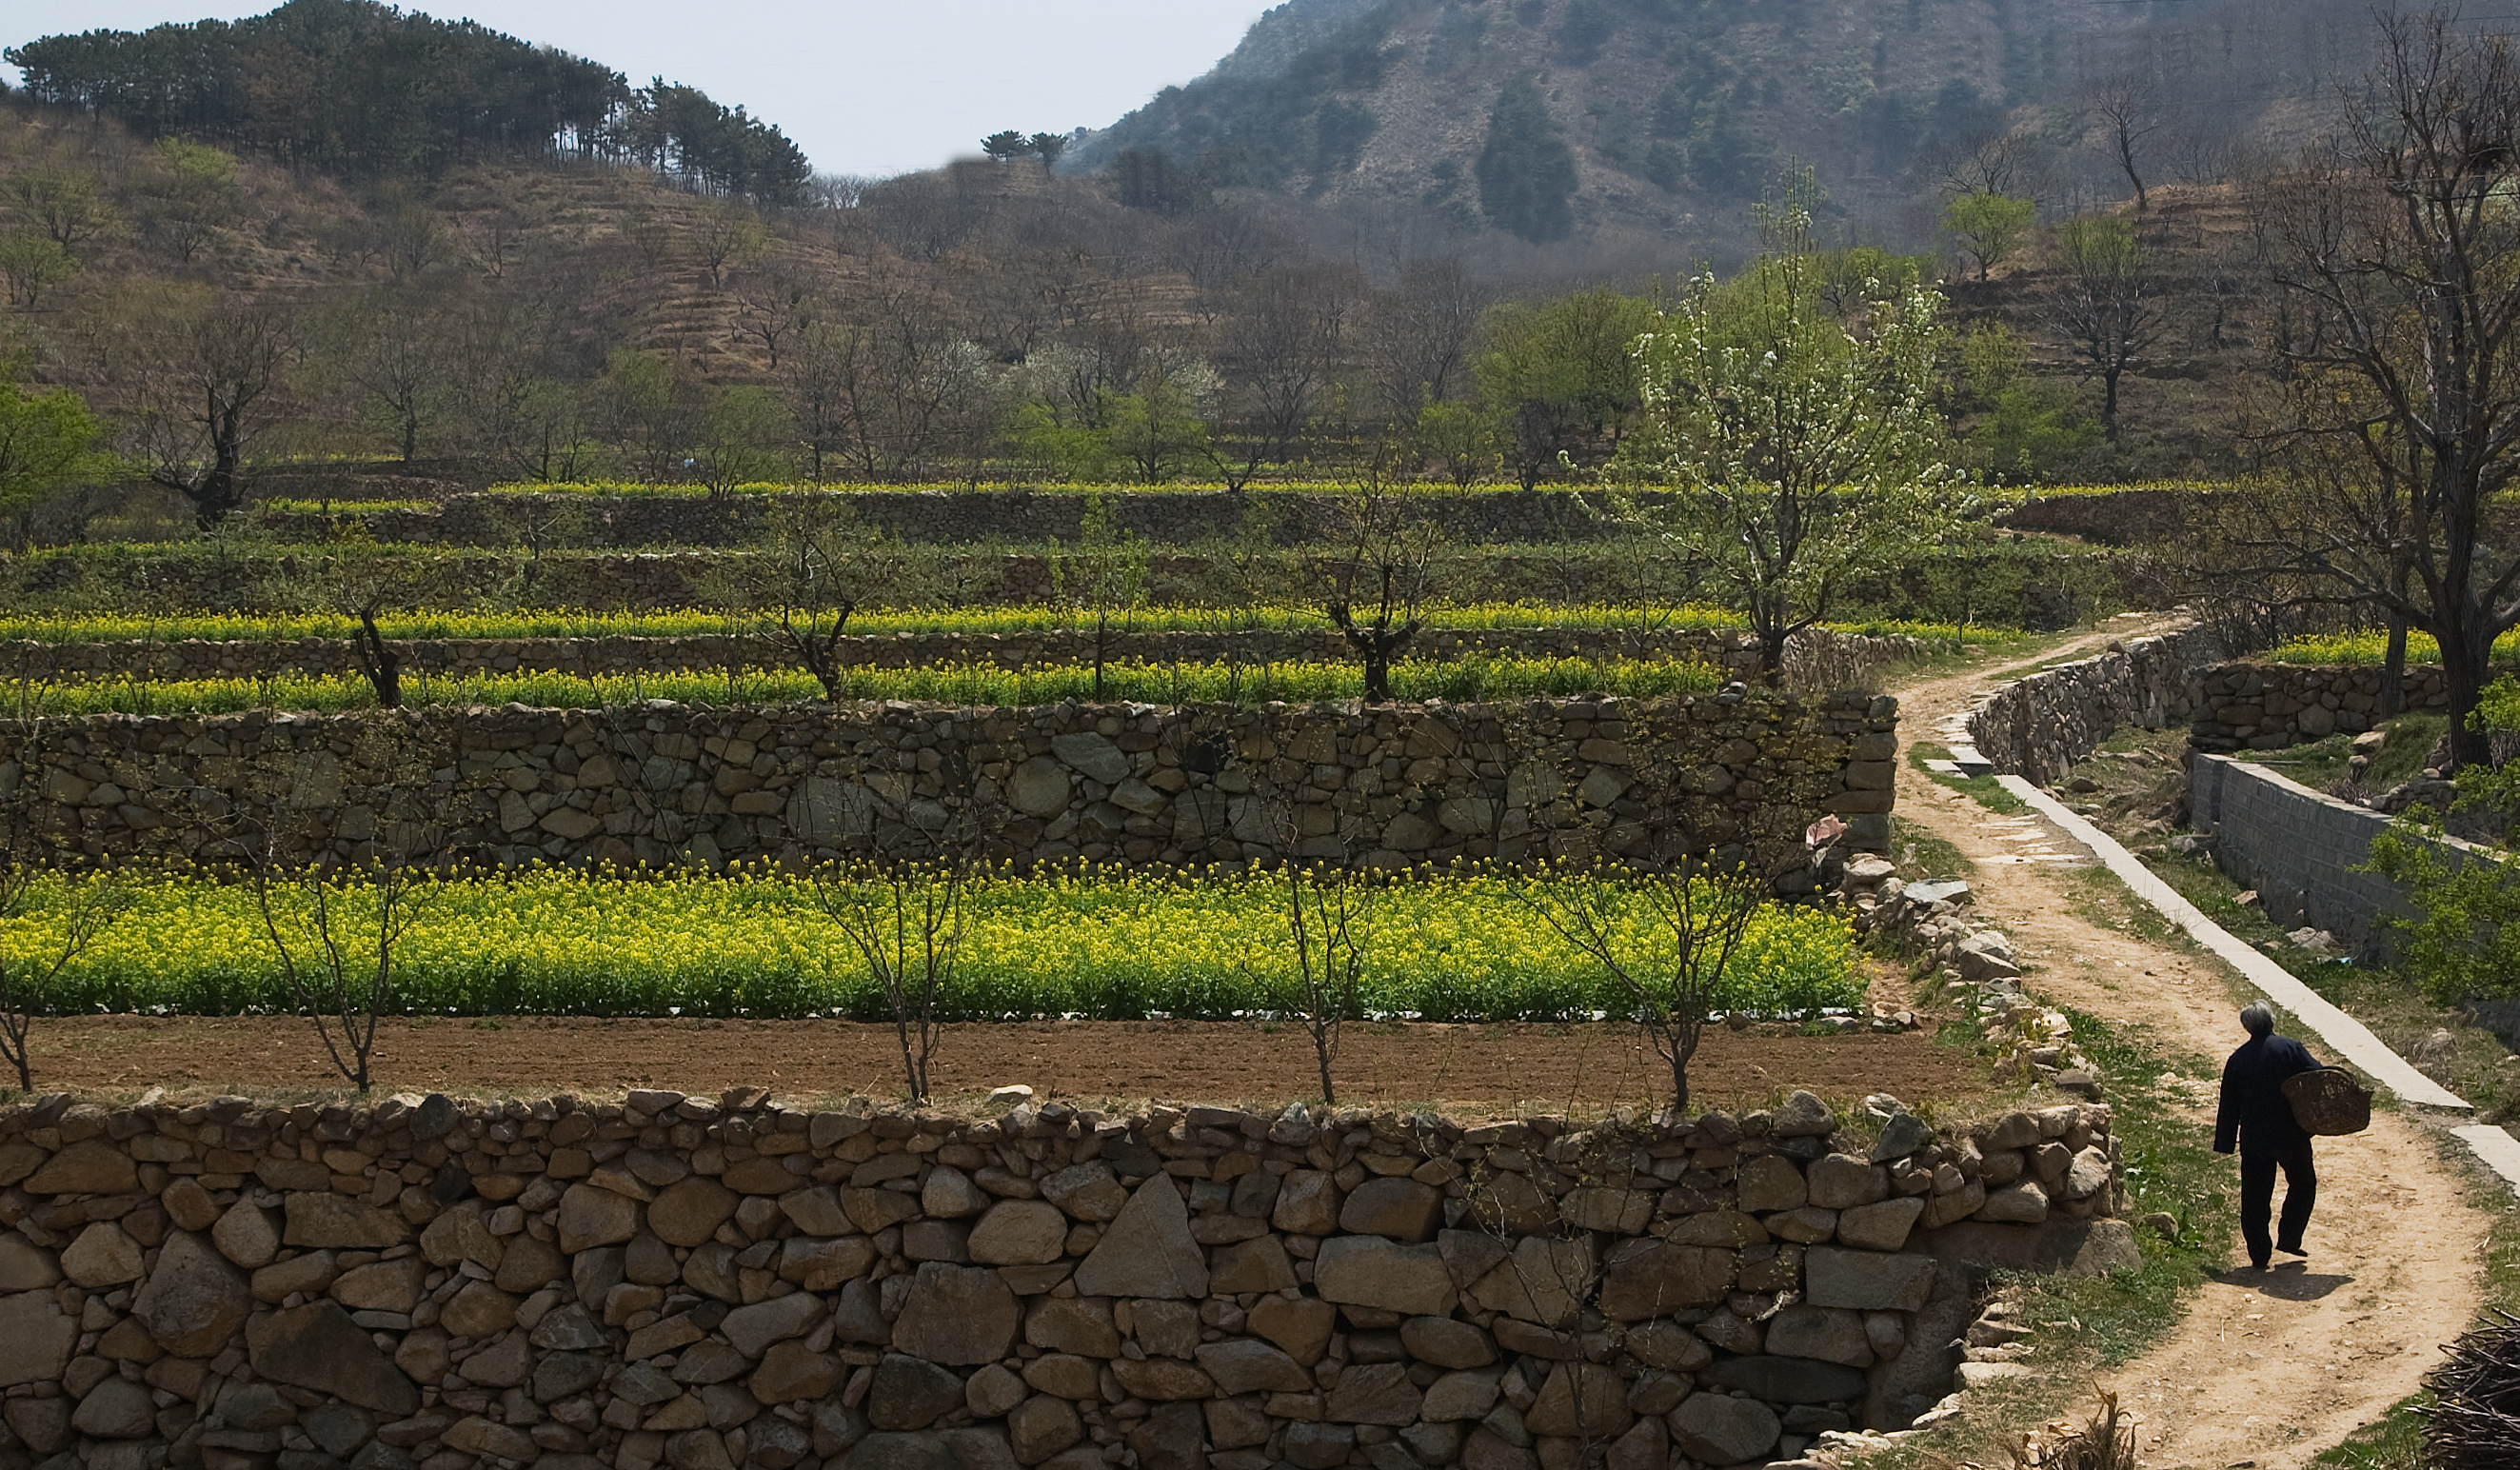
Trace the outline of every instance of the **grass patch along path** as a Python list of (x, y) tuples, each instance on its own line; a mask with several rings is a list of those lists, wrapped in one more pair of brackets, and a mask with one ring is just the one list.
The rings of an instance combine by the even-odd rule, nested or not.
[[(2148, 1470), (2218, 1470), (2248, 1460), (2258, 1470), (2295, 1470), (2406, 1398), (2476, 1313), (2489, 1216), (2475, 1206), (2465, 1170), (2442, 1154), (2440, 1133), (2403, 1110), (2383, 1109), (2363, 1136), (2321, 1141), (2319, 1207), (2310, 1229), (2308, 1266), (2216, 1271), (2187, 1298), (2185, 1314), (2147, 1347), (2115, 1363), (2116, 1352), (2047, 1364), (2065, 1390), (2086, 1398), (2083, 1373), (2138, 1415), (2138, 1449)], [(2246, 989), (2224, 962), (2178, 935), (2045, 820), (2001, 816), (1903, 761), (1898, 803), (1903, 820), (1954, 846), (1973, 865), (1979, 910), (2014, 940), (2035, 992), (2077, 1012), (2130, 1029), (2177, 1065), (2143, 1089), (2193, 1126), (2210, 1127), (2220, 1062), (2241, 1039), (2234, 1012)], [(1904, 729), (1932, 735), (2014, 669), (1994, 668), (1915, 684), (1901, 691)], [(2241, 1257), (2227, 1225), (2207, 1250)], [(2126, 629), (2090, 636), (2094, 646)]]

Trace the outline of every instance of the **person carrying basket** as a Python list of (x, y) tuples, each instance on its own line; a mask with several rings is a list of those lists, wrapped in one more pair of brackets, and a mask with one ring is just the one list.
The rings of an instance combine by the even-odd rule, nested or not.
[[(2293, 1077), (2324, 1068), (2298, 1041), (2273, 1034), (2273, 1013), (2265, 1001), (2253, 1001), (2241, 1009), (2238, 1018), (2250, 1037), (2228, 1060), (2223, 1076), (2214, 1148), (2219, 1153), (2239, 1152), (2241, 1228), (2253, 1267), (2267, 1270), (2273, 1251), (2304, 1258), (2303, 1237), (2317, 1198), (2317, 1181), (2310, 1134), (2300, 1123), (2284, 1084)], [(2286, 1181), (2285, 1197), (2277, 1231), (2271, 1240), (2270, 1225), (2274, 1180), (2279, 1168)]]

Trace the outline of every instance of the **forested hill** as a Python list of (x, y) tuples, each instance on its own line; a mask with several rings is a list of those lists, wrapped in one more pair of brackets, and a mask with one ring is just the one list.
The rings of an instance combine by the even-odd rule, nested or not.
[(46, 36), (7, 50), (34, 99), (103, 112), (143, 135), (215, 143), (355, 177), (433, 174), (461, 164), (556, 154), (644, 163), (710, 190), (782, 204), (797, 200), (811, 175), (805, 156), (776, 128), (715, 103), (698, 90), (657, 81), (641, 89), (597, 62), (511, 37), (467, 21), (449, 22), (364, 0), (291, 0), (268, 14), (234, 22), (205, 21), (134, 32), (103, 30)]
[(1212, 187), (1241, 185), (1422, 211), (1464, 232), (1491, 231), (1544, 244), (1571, 237), (1721, 230), (1790, 158), (1812, 164), (1859, 234), (1920, 245), (1933, 220), (1927, 198), (1996, 139), (2019, 135), (1999, 186), (2072, 209), (2132, 191), (2108, 145), (2105, 103), (2132, 103), (2138, 168), (2153, 182), (2215, 182), (2245, 150), (2289, 146), (2319, 108), (2327, 82), (2362, 71), (2372, 29), (2363, 0), (1292, 0), (1270, 12), (1206, 78), (1166, 92), (1074, 151), (1070, 167), (1100, 169), (1132, 153), (1136, 177), (1153, 151)]

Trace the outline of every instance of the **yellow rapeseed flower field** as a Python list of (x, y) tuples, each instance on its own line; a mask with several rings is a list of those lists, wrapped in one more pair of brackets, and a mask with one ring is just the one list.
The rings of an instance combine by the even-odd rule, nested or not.
[[(422, 884), (418, 918), (396, 951), (396, 1010), (449, 1014), (878, 1016), (884, 1005), (857, 955), (818, 903), (813, 878), (778, 872), (605, 874), (540, 869)], [(987, 874), (968, 880), (950, 1015), (962, 1019), (1045, 1016), (1219, 1018), (1272, 1010), (1294, 967), (1284, 931), (1284, 878), (1271, 874), (1193, 872), (1082, 877)], [(1618, 899), (1620, 878), (1474, 871), (1367, 884), (1362, 1009), (1371, 1014), (1439, 1020), (1580, 1019), (1626, 1008), (1603, 975), (1569, 947), (1525, 899), (1524, 890), (1606, 883)], [(46, 878), (22, 915), (0, 922), (0, 956), (17, 975), (58, 944), (75, 883), (132, 882), (133, 909), (70, 965), (37, 1008), (56, 1013), (141, 1011), (218, 1014), (294, 1009), (251, 887), (195, 876)], [(1715, 1004), (1777, 1015), (1858, 1004), (1864, 993), (1847, 925), (1820, 909), (1773, 907), (1762, 912)], [(336, 936), (352, 955), (374, 947), (376, 892), (353, 879), (335, 887)], [(1648, 966), (1671, 942), (1637, 901), (1618, 909), (1623, 947)], [(318, 938), (302, 892), (276, 887), (277, 923), (303, 957)]]
[[(596, 678), (553, 672), (439, 676), (406, 671), (401, 688), (406, 705), (517, 703), (549, 708), (603, 708), (658, 699), (700, 705), (774, 704), (823, 699), (823, 687), (800, 669), (671, 670)], [(167, 681), (124, 679), (0, 688), (0, 706), (18, 715), (226, 713), (262, 708), (330, 712), (374, 707), (373, 690), (362, 677), (291, 675)], [(1443, 661), (1414, 660), (1393, 665), (1392, 690), (1398, 699), (1466, 701), (1598, 693), (1642, 697), (1709, 690), (1723, 682), (1713, 666), (1691, 660), (1470, 657)], [(1309, 661), (1260, 664), (1113, 662), (1103, 668), (1103, 700), (1148, 703), (1304, 701), (1360, 697), (1363, 673), (1355, 664)], [(1042, 664), (1010, 671), (992, 665), (949, 664), (898, 669), (864, 668), (847, 671), (842, 699), (920, 701), (968, 706), (1033, 706), (1094, 697), (1095, 671), (1079, 664)]]

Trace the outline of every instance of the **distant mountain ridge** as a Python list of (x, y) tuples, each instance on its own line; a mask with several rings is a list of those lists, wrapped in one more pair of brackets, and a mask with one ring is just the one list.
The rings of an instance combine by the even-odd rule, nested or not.
[[(2238, 149), (2295, 138), (2319, 111), (2325, 82), (2362, 71), (2371, 27), (2364, 0), (1290, 0), (1268, 13), (1207, 76), (1165, 92), (1078, 147), (1070, 166), (1097, 170), (1131, 150), (1157, 150), (1217, 185), (1282, 190), (1320, 201), (1412, 208), (1462, 232), (1500, 231), (1539, 243), (1573, 236), (1665, 234), (1735, 220), (1790, 158), (1814, 165), (1842, 212), (1911, 241), (1932, 228), (1917, 200), (1949, 160), (2008, 130), (2028, 133), (2048, 156), (2040, 189), (2059, 196), (2107, 190), (2113, 162), (2084, 143), (2095, 85), (2135, 83), (2149, 109), (2143, 146), (2159, 182), (2203, 182)], [(1531, 209), (1534, 189), (1561, 207)]]

